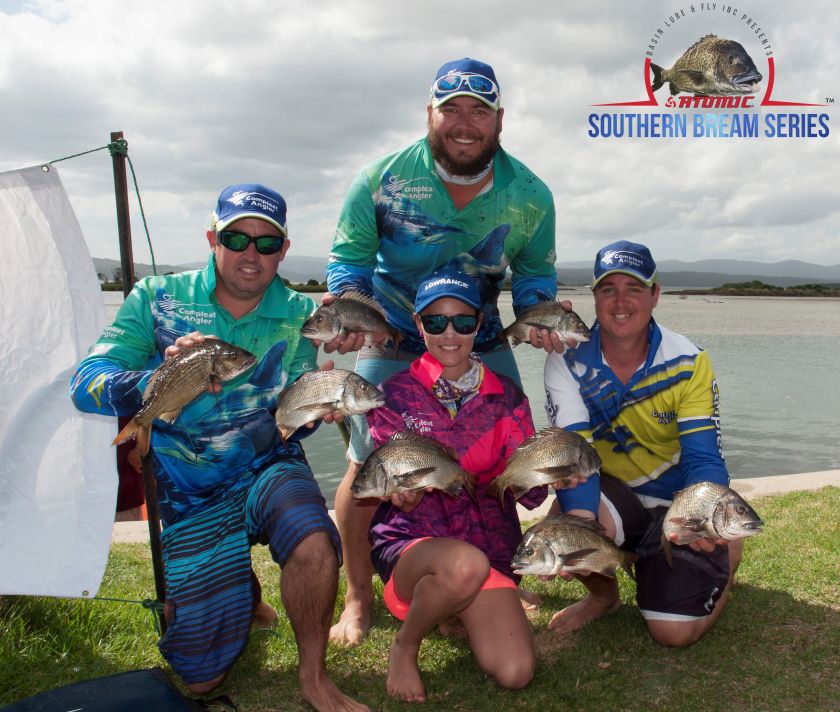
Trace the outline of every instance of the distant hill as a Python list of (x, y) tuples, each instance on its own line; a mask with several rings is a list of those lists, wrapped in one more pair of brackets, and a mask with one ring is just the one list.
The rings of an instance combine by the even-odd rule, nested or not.
[[(771, 263), (741, 260), (704, 260), (693, 262), (674, 260), (663, 260), (659, 265), (660, 283), (669, 287), (714, 288), (730, 282), (742, 282), (759, 280), (767, 284), (783, 287), (797, 286), (806, 283), (840, 283), (840, 264), (825, 266), (794, 260)], [(279, 267), (281, 275), (295, 283), (306, 283), (309, 279), (324, 280), (326, 257), (296, 256), (289, 255)], [(581, 285), (590, 283), (592, 272), (592, 263), (580, 262), (560, 262), (557, 267), (558, 281), (570, 285)], [(95, 269), (110, 279), (120, 265), (117, 259), (93, 258)], [(207, 262), (197, 262), (180, 265), (157, 264), (157, 274), (203, 268)], [(135, 267), (136, 276), (140, 278), (153, 274), (149, 264), (137, 263)]]

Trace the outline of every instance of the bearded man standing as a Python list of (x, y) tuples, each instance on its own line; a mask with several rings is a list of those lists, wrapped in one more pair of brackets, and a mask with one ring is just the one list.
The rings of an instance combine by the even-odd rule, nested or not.
[[(392, 342), (362, 349), (365, 334), (353, 333), (338, 336), (324, 344), (326, 352), (360, 350), (355, 371), (377, 385), (426, 351), (412, 317), (417, 286), (439, 269), (459, 270), (473, 276), (480, 286), (483, 319), (473, 347), (490, 369), (521, 382), (510, 347), (499, 335), (502, 328), (497, 303), (508, 265), (511, 269), (513, 306), (516, 313), (542, 300), (554, 300), (556, 293), (555, 252), (555, 208), (550, 190), (535, 174), (499, 146), (503, 120), (499, 86), (492, 66), (468, 57), (444, 64), (437, 72), (427, 108), (428, 135), (402, 151), (381, 158), (363, 169), (355, 179), (344, 202), (327, 268), (328, 302), (351, 290), (374, 297), (401, 338), (398, 357)], [(363, 416), (352, 420), (348, 470), (336, 494), (336, 515), (344, 549), (347, 587), (344, 613), (331, 632), (332, 640), (358, 644), (368, 631), (372, 570), (367, 539), (368, 525), (376, 503), (366, 505), (353, 501), (349, 488), (359, 467), (374, 447)], [(531, 344), (548, 352), (564, 350), (556, 335), (531, 329)]]

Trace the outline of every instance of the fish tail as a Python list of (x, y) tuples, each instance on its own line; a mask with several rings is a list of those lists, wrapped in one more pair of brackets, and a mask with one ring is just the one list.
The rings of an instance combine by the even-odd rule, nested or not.
[(633, 565), (640, 557), (636, 554), (627, 552), (623, 552), (622, 562), (621, 564), (622, 568), (633, 581), (636, 581), (635, 575), (633, 569)]
[(498, 477), (488, 485), (486, 492), (489, 497), (493, 497), (498, 498), (501, 509), (504, 510), (505, 500), (504, 493), (505, 495), (505, 489), (498, 484)]
[(148, 452), (150, 445), (151, 425), (142, 425), (138, 423), (136, 418), (133, 418), (118, 434), (112, 442), (112, 446), (122, 444), (131, 440), (136, 440), (138, 449), (141, 455), (145, 456)]
[(400, 332), (395, 329), (391, 330), (391, 338), (393, 342), (395, 350), (394, 358), (398, 359), (399, 355), (399, 351), (401, 343), (404, 337)]
[(656, 91), (663, 86), (664, 82), (663, 77), (662, 79), (663, 68), (651, 62), (651, 69), (653, 73), (653, 78), (651, 88), (654, 93)]
[(666, 561), (671, 568), (673, 568), (672, 543), (663, 535), (661, 541), (661, 545), (663, 550), (664, 550)]
[(467, 492), (470, 497), (474, 503), (478, 504), (477, 496), (476, 494), (475, 477), (470, 473), (465, 473), (466, 475), (463, 481), (463, 487)]

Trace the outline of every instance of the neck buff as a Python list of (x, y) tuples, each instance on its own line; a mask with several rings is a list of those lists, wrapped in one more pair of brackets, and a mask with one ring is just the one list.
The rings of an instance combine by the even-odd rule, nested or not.
[(488, 174), (492, 167), (492, 160), (477, 174), (473, 176), (462, 176), (451, 174), (435, 159), (435, 166), (439, 177), (445, 182), (460, 185), (473, 185), (479, 182)]
[(477, 354), (471, 352), (470, 357), (471, 362), (469, 370), (455, 381), (449, 381), (441, 375), (432, 386), (433, 394), (449, 412), (451, 418), (454, 419), (460, 406), (467, 401), (477, 393), (483, 379), (484, 367)]

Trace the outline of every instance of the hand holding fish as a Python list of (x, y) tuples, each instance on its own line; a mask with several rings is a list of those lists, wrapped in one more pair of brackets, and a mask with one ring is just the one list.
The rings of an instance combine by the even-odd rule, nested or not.
[[(380, 318), (368, 308), (368, 304), (361, 295), (352, 295), (356, 298), (351, 302), (346, 299), (340, 302), (342, 306), (351, 306), (349, 315), (345, 314), (345, 320), (349, 326), (341, 326), (342, 322), (341, 313), (346, 311), (337, 306), (331, 307), (341, 300), (338, 295), (327, 293), (322, 296), (322, 305), (313, 317), (305, 324), (303, 332), (316, 348), (323, 344), (325, 353), (337, 351), (342, 355), (353, 351), (357, 351), (367, 344), (382, 345), (390, 336), (383, 313)], [(327, 340), (318, 337), (322, 334), (336, 334)], [(356, 331), (352, 326), (365, 326), (365, 331)], [(361, 299), (365, 302), (360, 308), (355, 299)], [(322, 322), (329, 325), (329, 329), (322, 327)], [(310, 331), (318, 336), (307, 336)], [(352, 309), (356, 307), (358, 312)]]
[[(325, 423), (339, 423), (344, 421), (344, 414), (337, 410), (324, 414), (322, 418)], [(333, 360), (328, 360), (319, 366), (319, 371), (329, 371), (335, 369), (335, 364)], [(320, 420), (316, 419), (304, 424), (310, 429), (315, 427)]]
[[(531, 327), (528, 333), (528, 340), (534, 348), (543, 349), (548, 353), (562, 353), (567, 345), (571, 348), (577, 347), (577, 341), (573, 339), (566, 341), (560, 337), (557, 333), (546, 328)], [(572, 312), (572, 303), (568, 300), (564, 300), (559, 303), (566, 311)]]
[(390, 501), (392, 505), (398, 508), (404, 512), (410, 512), (420, 504), (424, 496), (425, 492), (430, 492), (434, 490), (431, 486), (427, 488), (415, 491), (409, 491), (393, 493), (389, 496), (381, 497), (381, 501)]
[[(169, 359), (176, 356), (185, 350), (201, 344), (208, 338), (218, 339), (213, 335), (206, 335), (201, 332), (196, 331), (184, 336), (178, 337), (174, 343), (166, 348), (164, 352), (165, 359)], [(207, 386), (207, 392), (212, 394), (221, 392), (222, 388), (221, 382), (210, 380)]]
[[(716, 547), (721, 546), (727, 547), (728, 543), (727, 539), (717, 538), (710, 538), (704, 537), (684, 544), (694, 551), (700, 553), (712, 553)], [(676, 534), (672, 534), (669, 538), (669, 540), (672, 544), (678, 542), (678, 537)]]

